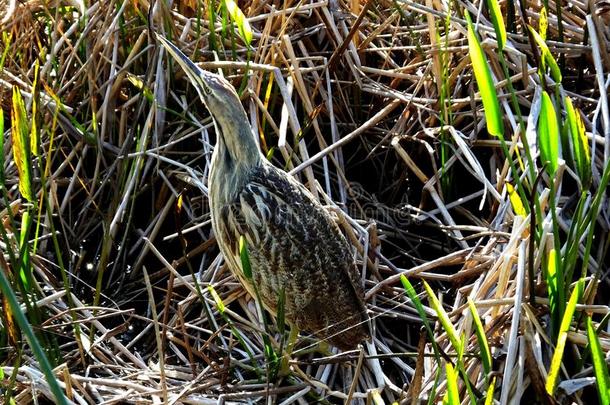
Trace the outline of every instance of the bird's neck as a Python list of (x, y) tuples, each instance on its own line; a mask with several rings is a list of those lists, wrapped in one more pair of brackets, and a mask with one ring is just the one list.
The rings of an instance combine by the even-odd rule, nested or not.
[(244, 120), (218, 123), (217, 128), (219, 153), (221, 152), (225, 161), (231, 161), (230, 164), (245, 169), (249, 169), (257, 166), (261, 164), (262, 156), (248, 122), (244, 116)]
[(241, 123), (233, 122), (216, 122), (217, 140), (212, 161), (212, 169), (210, 175), (210, 183), (216, 183), (217, 187), (212, 187), (211, 191), (217, 191), (210, 197), (218, 199), (222, 204), (231, 201), (247, 181), (254, 170), (265, 161), (256, 143), (248, 122), (245, 118)]

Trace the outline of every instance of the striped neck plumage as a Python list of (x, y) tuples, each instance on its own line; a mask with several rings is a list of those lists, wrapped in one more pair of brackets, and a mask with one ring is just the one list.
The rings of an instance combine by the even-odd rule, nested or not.
[[(223, 105), (208, 105), (208, 108), (214, 120), (217, 134), (217, 147), (223, 156), (223, 160), (233, 166), (246, 170), (261, 164), (262, 156), (255, 141), (254, 136), (244, 111), (239, 101), (236, 96), (234, 100)], [(216, 107), (221, 107), (222, 111), (218, 112)]]

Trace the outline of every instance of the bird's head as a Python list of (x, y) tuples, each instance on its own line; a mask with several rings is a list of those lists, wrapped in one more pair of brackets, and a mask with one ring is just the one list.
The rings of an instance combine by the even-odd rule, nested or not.
[(218, 134), (223, 140), (231, 158), (235, 163), (245, 166), (251, 166), (260, 162), (260, 153), (253, 137), (245, 111), (233, 86), (221, 76), (201, 69), (173, 44), (160, 35), (155, 34), (161, 44), (184, 71), (210, 113), (216, 126)]
[(173, 58), (182, 68), (198, 93), (201, 99), (210, 112), (214, 119), (223, 124), (225, 120), (231, 120), (238, 114), (240, 118), (244, 113), (238, 96), (232, 85), (225, 79), (219, 75), (201, 69), (173, 44), (165, 38), (157, 34), (157, 38), (162, 45)]

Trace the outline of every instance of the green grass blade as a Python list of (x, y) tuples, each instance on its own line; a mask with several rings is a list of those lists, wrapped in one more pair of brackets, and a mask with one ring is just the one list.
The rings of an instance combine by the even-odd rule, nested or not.
[(597, 220), (602, 202), (605, 198), (608, 185), (610, 181), (610, 162), (607, 162), (603, 172), (599, 186), (595, 193), (591, 207), (588, 213), (587, 219), (583, 225), (580, 234), (584, 233), (588, 223), (591, 228), (587, 234), (587, 238), (585, 245), (584, 259), (582, 265), (582, 277), (586, 276), (590, 258), (590, 250), (593, 238), (596, 233), (594, 231), (594, 227)]
[(540, 114), (538, 124), (538, 138), (541, 160), (548, 163), (546, 167), (548, 173), (552, 177), (558, 168), (559, 162), (559, 146), (560, 138), (556, 112), (550, 97), (546, 91), (543, 91), (542, 94)]
[(214, 6), (214, 0), (206, 0), (206, 6), (208, 13), (207, 17), (208, 17), (209, 34), (209, 38), (210, 50), (214, 51), (218, 50), (215, 27), (216, 14)]
[(579, 157), (577, 161), (581, 172), (581, 180), (584, 187), (588, 188), (591, 183), (591, 154), (589, 145), (589, 141), (586, 134), (585, 127), (582, 117), (579, 111), (577, 109), (575, 115), (577, 127), (577, 134), (579, 149)]
[(541, 38), (542, 38), (545, 42), (547, 38), (548, 24), (548, 15), (546, 7), (543, 5), (540, 10), (539, 27), (539, 34)]
[(145, 97), (148, 102), (152, 103), (155, 101), (155, 97), (152, 91), (144, 82), (144, 81), (135, 75), (128, 73), (127, 76), (127, 80), (137, 89), (142, 92), (143, 96)]
[(591, 318), (587, 316), (586, 323), (588, 340), (592, 358), (595, 377), (599, 400), (602, 405), (610, 405), (610, 377), (608, 371), (608, 367), (606, 362), (604, 353), (600, 345), (599, 339), (593, 327)]
[(558, 327), (560, 324), (564, 311), (564, 293), (563, 280), (559, 279), (557, 256), (557, 252), (554, 248), (549, 250), (546, 265), (546, 282), (548, 291), (550, 312), (551, 314), (551, 322), (552, 336), (556, 337), (558, 333)]
[(463, 332), (460, 337), (460, 347), (461, 351), (458, 353), (457, 360), (456, 364), (459, 375), (461, 375), (465, 385), (471, 404), (477, 404), (477, 398), (472, 388), (472, 385), (469, 379), (469, 376), (466, 370), (466, 367), (463, 359), (465, 350), (467, 346), (466, 341), (466, 337)]
[(499, 102), (497, 96), (497, 92), (492, 77), (490, 69), (479, 41), (473, 27), (472, 22), (468, 13), (465, 14), (468, 22), (468, 37), (469, 51), (473, 69), (478, 88), (482, 99), (488, 132), (493, 135), (498, 136), (503, 136), (504, 130)]
[(223, 301), (216, 291), (212, 285), (208, 285), (208, 290), (214, 301), (218, 310), (221, 315), (224, 315), (225, 311), (225, 306)]
[(561, 264), (563, 268), (561, 273), (565, 275), (565, 280), (572, 280), (574, 271), (579, 255), (580, 240), (582, 240), (582, 234), (578, 231), (586, 221), (588, 212), (585, 212), (584, 210), (588, 195), (588, 193), (583, 191), (581, 194), (572, 218), (572, 222), (569, 229), (565, 244), (565, 253)]
[(447, 387), (447, 393), (443, 401), (444, 404), (453, 405), (458, 405), (460, 404), (458, 383), (457, 385), (458, 375), (450, 362), (446, 363)]
[(493, 377), (489, 385), (485, 395), (485, 401), (484, 405), (493, 405), (494, 403), (494, 393), (495, 389), (496, 377)]
[(31, 216), (29, 210), (25, 210), (22, 215), (19, 240), (19, 248), (21, 259), (19, 271), (20, 278), (25, 290), (26, 291), (30, 292), (33, 286), (31, 270), (30, 255), (29, 236), (31, 224)]
[(212, 285), (208, 285), (208, 291), (212, 297), (219, 312), (221, 316), (229, 326), (230, 329), (233, 335), (244, 349), (258, 373), (258, 369), (255, 357), (243, 338), (240, 331), (233, 323), (229, 317), (225, 312), (226, 308), (222, 299), (216, 291)]
[(489, 9), (489, 13), (497, 36), (498, 48), (500, 52), (504, 49), (506, 42), (507, 35), (506, 34), (506, 30), (502, 14), (498, 0), (487, 0), (487, 4)]
[[(562, 80), (562, 76), (561, 71), (557, 63), (553, 57), (543, 37), (530, 26), (528, 27), (540, 50), (543, 62), (547, 65), (550, 69), (551, 76), (556, 83), (560, 83)], [(544, 65), (542, 67), (544, 70)]]
[(0, 288), (4, 296), (8, 302), (13, 312), (13, 314), (31, 349), (39, 364), (57, 404), (65, 405), (69, 404), (54, 374), (50, 363), (40, 343), (36, 337), (31, 327), (22, 311), (8, 279), (6, 278), (5, 269), (0, 269)]
[(475, 305), (473, 301), (468, 297), (468, 305), (471, 313), (473, 317), (475, 328), (475, 334), (476, 334), (480, 350), (480, 354), (482, 362), (486, 380), (489, 378), (489, 374), (492, 368), (492, 362), (490, 349), (482, 323)]
[(446, 312), (430, 286), (424, 281), (423, 283), (427, 293), (430, 300), (430, 304), (435, 311), (443, 328), (448, 335), (449, 338), (452, 345), (458, 354), (462, 352), (462, 347), (460, 339), (456, 329), (451, 322)]
[(31, 109), (32, 115), (31, 121), (30, 142), (30, 151), (33, 156), (38, 156), (39, 154), (40, 135), (37, 126), (37, 98), (36, 96), (38, 80), (39, 68), (39, 63), (37, 59), (34, 66), (34, 79), (32, 85), (32, 105)]
[(431, 342), (435, 355), (437, 361), (440, 366), (440, 355), (437, 344), (434, 338), (434, 333), (431, 324), (425, 311), (423, 305), (416, 292), (412, 285), (404, 274), (400, 276), (401, 282), (408, 296), (411, 300), (417, 311), (423, 323)]
[(436, 370), (435, 377), (430, 393), (427, 403), (427, 405), (431, 405), (435, 404), (436, 393), (441, 379), (441, 372), (442, 368), (437, 366)]
[(570, 143), (570, 136), (571, 132), (567, 116), (562, 122), (560, 119), (560, 128), (561, 150), (562, 157), (566, 162), (566, 164), (575, 169), (576, 173), (578, 173), (577, 169), (574, 162), (575, 162), (572, 151), (573, 149)]
[(24, 198), (31, 202), (33, 201), (33, 194), (31, 186), (30, 148), (29, 141), (30, 134), (24, 102), (20, 92), (18, 88), (14, 85), (13, 89), (11, 118), (12, 128), (12, 148), (15, 163), (17, 167), (19, 178), (19, 189)]
[(9, 51), (12, 49), (10, 45), (12, 39), (13, 33), (9, 34), (6, 30), (2, 30), (2, 40), (3, 50), (2, 55), (0, 58), (0, 69), (3, 69)]
[(581, 116), (578, 110), (574, 108), (570, 97), (565, 97), (565, 107), (567, 115), (567, 120), (571, 141), (575, 167), (581, 181), (583, 189), (588, 189), (591, 182), (591, 158), (588, 140), (586, 134), (584, 124)]
[[(269, 324), (265, 315), (265, 310), (263, 306), (258, 287), (252, 280), (252, 270), (248, 252), (247, 241), (243, 235), (241, 235), (239, 241), (239, 250), (242, 269), (247, 279), (251, 282), (254, 289), (256, 303), (262, 315), (264, 327), (267, 334), (263, 334), (264, 352), (269, 366), (270, 366), (272, 375), (276, 375), (278, 370), (279, 363), (278, 361), (279, 357), (274, 350), (269, 337)], [(279, 306), (281, 305), (278, 310), (278, 328), (282, 328), (282, 335), (285, 328), (284, 303), (284, 291), (283, 291), (279, 298)]]
[(527, 212), (525, 207), (518, 193), (515, 189), (510, 183), (506, 183), (507, 190), (512, 207), (515, 215), (521, 216), (525, 218), (527, 216)]
[(430, 323), (423, 306), (414, 288), (405, 275), (404, 274), (400, 276), (401, 282), (407, 294), (413, 303), (427, 330), (430, 338), (433, 339), (434, 337), (433, 330)]
[(577, 283), (571, 295), (562, 319), (556, 346), (553, 355), (549, 372), (545, 386), (547, 393), (552, 396), (554, 393), (558, 381), (560, 369), (562, 364), (564, 350), (567, 339), (567, 335), (572, 321), (576, 306), (582, 295), (584, 288), (584, 279), (580, 279)]
[[(4, 179), (4, 165), (5, 161), (4, 154), (4, 113), (2, 109), (0, 107), (0, 153), (0, 167), (0, 179)], [(4, 181), (0, 186), (4, 187)]]
[(253, 35), (251, 27), (246, 17), (238, 6), (234, 0), (224, 0), (225, 5), (231, 18), (233, 22), (237, 25), (239, 34), (242, 39), (247, 46), (250, 47), (252, 41)]
[(252, 279), (252, 274), (251, 265), (247, 248), (247, 242), (244, 236), (241, 234), (239, 241), (240, 261), (241, 259), (242, 269), (247, 279)]

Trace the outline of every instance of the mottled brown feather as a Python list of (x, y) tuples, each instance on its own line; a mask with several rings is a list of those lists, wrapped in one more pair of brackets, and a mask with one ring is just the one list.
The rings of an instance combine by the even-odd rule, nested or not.
[(368, 320), (358, 273), (350, 246), (329, 214), (302, 185), (291, 178), (284, 172), (264, 162), (249, 172), (248, 179), (235, 193), (232, 199), (212, 213), (216, 233), (229, 266), (249, 292), (253, 295), (253, 287), (243, 274), (239, 260), (239, 236), (244, 235), (248, 243), (248, 252), (252, 266), (253, 278), (265, 307), (273, 313), (277, 311), (278, 300), (284, 289), (285, 299), (285, 319), (301, 329), (306, 330), (342, 349), (351, 349), (368, 337)]

